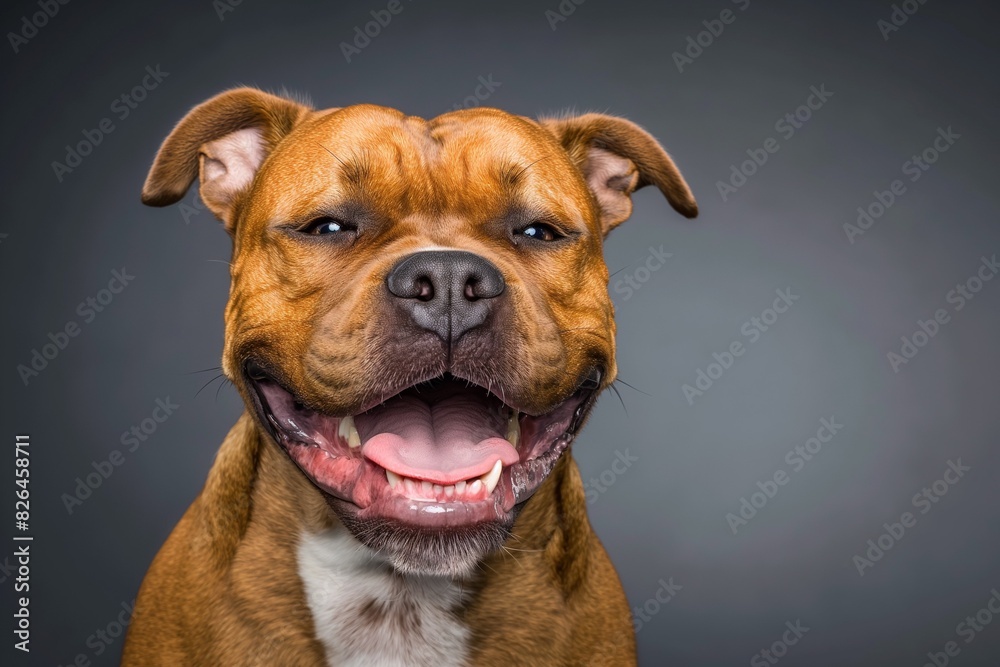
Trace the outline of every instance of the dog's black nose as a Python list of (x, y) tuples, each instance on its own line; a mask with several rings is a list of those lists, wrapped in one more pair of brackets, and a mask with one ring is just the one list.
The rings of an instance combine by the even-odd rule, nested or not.
[(463, 334), (485, 322), (498, 299), (505, 291), (505, 282), (498, 268), (483, 257), (464, 251), (421, 251), (405, 257), (388, 274), (386, 284), (389, 291), (417, 325), (435, 333), (443, 340), (450, 343), (456, 342)]

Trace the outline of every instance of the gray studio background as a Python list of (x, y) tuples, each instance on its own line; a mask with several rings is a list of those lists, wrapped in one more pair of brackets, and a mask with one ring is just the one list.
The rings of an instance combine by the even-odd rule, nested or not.
[[(306, 93), (321, 107), (371, 101), (430, 118), (475, 95), (481, 77), (495, 83), (483, 103), (530, 116), (572, 108), (627, 115), (657, 135), (676, 159), (702, 206), (698, 221), (682, 220), (652, 188), (635, 196), (635, 214), (605, 245), (619, 321), (619, 364), (626, 412), (613, 394), (605, 396), (574, 450), (592, 499), (590, 515), (621, 576), (631, 604), (647, 616), (637, 637), (642, 665), (772, 665), (757, 653), (781, 641), (789, 622), (809, 629), (795, 645), (776, 648), (782, 665), (921, 666), (953, 640), (961, 651), (948, 662), (963, 667), (1000, 665), (1000, 617), (970, 636), (958, 626), (981, 611), (1000, 587), (1000, 473), (998, 400), (1000, 280), (989, 281), (959, 312), (947, 296), (1000, 250), (997, 174), (997, 8), (987, 3), (927, 1), (885, 40), (878, 24), (893, 14), (892, 2), (584, 2), (475, 2), (411, 2), (348, 64), (339, 46), (387, 2), (226, 4), (201, 2), (67, 3), (15, 53), (8, 37), (0, 48), (4, 74), (3, 185), (0, 260), (3, 305), (2, 438), (12, 450), (14, 433), (31, 434), (33, 652), (26, 658), (10, 646), (12, 456), (2, 455), (4, 648), (21, 665), (70, 665), (80, 653), (95, 665), (117, 665), (122, 639), (96, 639), (132, 600), (154, 554), (202, 484), (219, 443), (242, 409), (233, 389), (207, 383), (220, 356), (230, 241), (205, 211), (141, 207), (139, 190), (159, 142), (191, 106), (236, 83)], [(159, 398), (180, 405), (70, 516), (61, 497), (121, 445), (121, 434), (151, 416)], [(16, 369), (72, 320), (81, 331), (26, 387)], [(51, 166), (107, 116), (116, 128), (60, 182)], [(886, 357), (941, 308), (951, 317), (897, 373)], [(781, 470), (789, 479), (734, 536), (726, 516)], [(736, 340), (746, 351), (692, 404), (681, 391)], [(862, 577), (854, 560), (908, 510), (917, 520)], [(724, 202), (717, 186), (771, 136), (780, 148)], [(907, 189), (853, 244), (844, 229), (898, 178)], [(923, 515), (911, 500), (959, 459), (969, 470)], [(123, 268), (135, 279), (89, 322), (76, 309)], [(902, 167), (948, 128), (960, 137), (913, 183)], [(680, 72), (673, 57), (727, 8), (735, 18)], [(111, 104), (157, 65), (168, 75), (122, 120)], [(771, 305), (779, 288), (799, 297), (755, 342), (740, 330)], [(812, 85), (833, 94), (788, 138), (774, 124), (807, 101)], [(824, 418), (843, 426), (799, 471), (785, 457), (815, 435)], [(33, 0), (4, 2), (0, 29), (15, 33), (39, 7)], [(659, 246), (672, 255), (658, 270), (639, 270)], [(642, 287), (629, 293), (614, 286), (630, 275)], [(623, 470), (616, 452), (637, 460)]]

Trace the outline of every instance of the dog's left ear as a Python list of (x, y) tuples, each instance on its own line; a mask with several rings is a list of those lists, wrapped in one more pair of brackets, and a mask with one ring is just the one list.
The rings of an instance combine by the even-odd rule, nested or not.
[(162, 144), (142, 190), (142, 203), (153, 206), (166, 206), (179, 201), (196, 178), (200, 178), (200, 195), (205, 204), (224, 224), (232, 235), (235, 224), (234, 214), (241, 197), (249, 187), (257, 171), (269, 153), (311, 110), (305, 105), (290, 99), (251, 88), (237, 88), (222, 93), (195, 107), (178, 124)]
[(647, 185), (655, 185), (664, 195), (672, 207), (687, 218), (695, 218), (698, 212), (695, 198), (672, 159), (655, 138), (636, 124), (622, 118), (602, 114), (591, 113), (573, 117), (540, 119), (541, 125), (553, 133), (582, 173), (598, 204), (602, 228), (605, 235), (628, 218), (632, 210), (631, 193)]

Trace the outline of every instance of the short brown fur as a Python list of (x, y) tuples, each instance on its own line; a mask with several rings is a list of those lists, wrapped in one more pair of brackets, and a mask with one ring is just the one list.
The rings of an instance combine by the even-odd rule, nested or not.
[[(485, 385), (488, 380), (524, 412), (544, 411), (573, 390), (574, 379), (596, 362), (603, 366), (602, 389), (615, 378), (613, 309), (607, 292), (608, 272), (602, 258), (602, 237), (628, 215), (632, 190), (654, 184), (680, 213), (693, 218), (698, 207), (672, 160), (646, 132), (626, 120), (596, 114), (538, 122), (493, 109), (461, 110), (427, 121), (370, 104), (322, 111), (252, 89), (236, 89), (197, 106), (163, 143), (143, 190), (143, 201), (157, 207), (177, 202), (200, 173), (206, 191), (205, 161), (215, 142), (238, 130), (258, 129), (265, 156), (251, 182), (211, 207), (233, 236), (232, 288), (225, 316), (224, 370), (250, 406), (253, 400), (240, 366), (251, 351), (312, 409), (348, 415), (390, 389), (445, 370)], [(156, 557), (143, 584), (123, 655), (123, 665), (326, 665), (296, 568), (296, 547), (302, 533), (344, 529), (322, 496), (248, 411), (226, 437), (204, 487)], [(636, 663), (631, 617), (618, 577), (587, 519), (584, 489), (575, 463), (567, 452), (518, 517), (506, 550), (489, 556), (476, 576), (465, 582), (473, 594), (460, 616), (472, 631), (469, 665), (627, 665)], [(486, 256), (502, 271), (511, 294), (506, 330), (471, 336), (446, 369), (434, 341), (401, 336), (377, 297), (388, 266), (427, 244), (457, 247)], [(352, 201), (373, 221), (351, 249), (318, 250), (281, 230), (284, 223), (301, 223), (342, 201)], [(575, 241), (545, 255), (514, 249), (497, 231), (512, 203), (551, 215), (573, 233)]]

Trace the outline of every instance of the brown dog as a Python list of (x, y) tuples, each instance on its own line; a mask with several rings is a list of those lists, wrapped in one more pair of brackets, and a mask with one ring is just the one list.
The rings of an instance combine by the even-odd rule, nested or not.
[(655, 184), (679, 213), (694, 218), (697, 204), (671, 159), (651, 136), (627, 120), (598, 114), (536, 121), (488, 108), (451, 112), (429, 121), (370, 104), (320, 111), (251, 88), (224, 92), (192, 110), (165, 140), (144, 186), (143, 202), (156, 206), (172, 205), (200, 177), (200, 196), (233, 236), (232, 287), (226, 312), (223, 370), (244, 398), (248, 410), (226, 437), (204, 488), (157, 556), (142, 586), (123, 656), (123, 665), (318, 666), (627, 665), (636, 663), (630, 611), (615, 571), (588, 522), (583, 485), (568, 449), (598, 395), (615, 378), (614, 324), (602, 238), (630, 215), (633, 190)]

